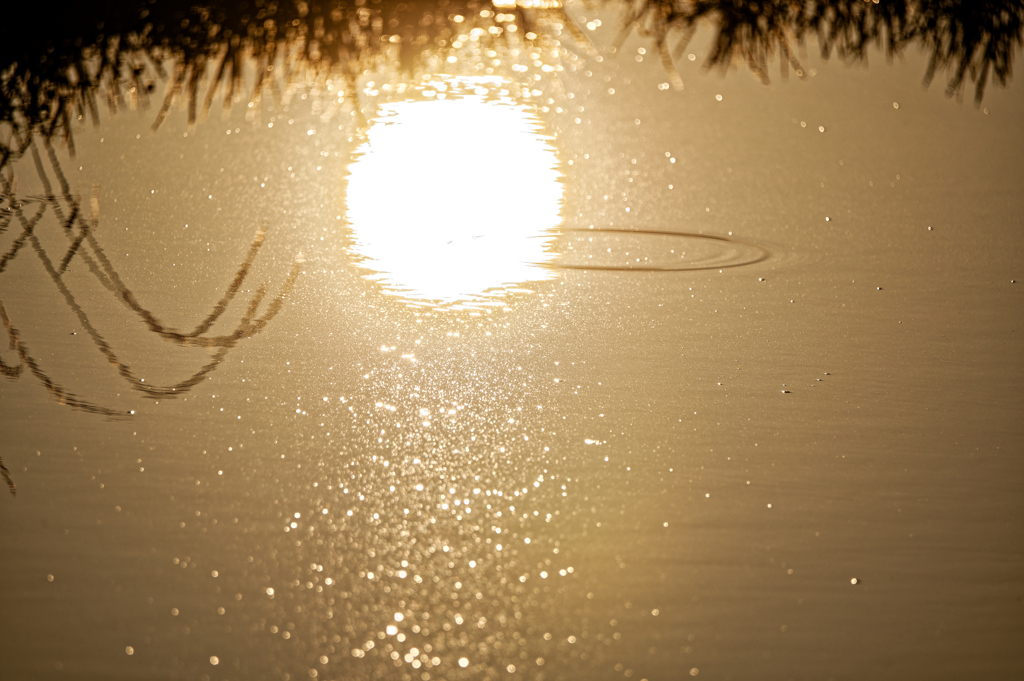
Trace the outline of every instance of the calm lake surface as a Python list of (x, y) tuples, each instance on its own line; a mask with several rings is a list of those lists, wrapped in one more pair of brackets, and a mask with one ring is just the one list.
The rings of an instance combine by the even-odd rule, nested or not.
[[(980, 108), (920, 86), (927, 58), (913, 49), (893, 64), (873, 52), (870, 68), (803, 56), (810, 77), (762, 84), (743, 69), (724, 75), (699, 68), (707, 45), (699, 35), (679, 66), (684, 89), (665, 89), (666, 74), (640, 38), (562, 74), (559, 99), (517, 101), (498, 79), (436, 78), (381, 102), (363, 133), (344, 116), (325, 121), (304, 96), (266, 105), (252, 122), (241, 105), (190, 130), (177, 107), (154, 134), (154, 110), (119, 114), (76, 130), (74, 158), (59, 144), (12, 163), (19, 204), (5, 203), (0, 241), (3, 320), (0, 452), (18, 494), (0, 496), (0, 652), (4, 679), (458, 680), (463, 679), (1019, 679), (1024, 677), (1024, 102), (1020, 87), (990, 88)], [(604, 19), (594, 42), (610, 43), (617, 19), (580, 6), (573, 16)], [(76, 203), (90, 226), (87, 237), (61, 228)]]

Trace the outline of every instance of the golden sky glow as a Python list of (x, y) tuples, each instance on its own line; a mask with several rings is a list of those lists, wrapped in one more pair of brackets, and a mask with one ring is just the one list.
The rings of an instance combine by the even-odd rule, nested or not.
[[(553, 259), (547, 247), (559, 222), (563, 191), (554, 148), (531, 109), (508, 98), (489, 99), (484, 86), (455, 97), (450, 85), (445, 98), (414, 99), (384, 104), (349, 169), (347, 192), (347, 217), (361, 262), (388, 291), (413, 301), (455, 303), (480, 300), (481, 294), (551, 277), (551, 271), (537, 266)], [(473, 85), (463, 78), (456, 85), (463, 87)]]

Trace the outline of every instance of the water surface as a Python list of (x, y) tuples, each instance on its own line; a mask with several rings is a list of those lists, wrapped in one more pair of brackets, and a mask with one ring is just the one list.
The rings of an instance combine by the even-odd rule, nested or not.
[[(920, 87), (925, 57), (863, 69), (807, 57), (808, 79), (764, 85), (746, 74), (707, 73), (683, 57), (678, 91), (632, 36), (618, 54), (564, 73), (560, 99), (505, 102), (493, 80), (459, 97), (406, 93), (385, 100), (364, 134), (346, 120), (325, 121), (306, 99), (270, 104), (255, 125), (240, 109), (192, 128), (176, 109), (154, 134), (152, 109), (76, 129), (77, 155), (41, 144), (16, 161), (0, 234), (4, 344), (0, 351), (0, 451), (18, 495), (0, 499), (0, 648), (11, 679), (733, 679), (1013, 679), (1024, 673), (1022, 490), (1022, 311), (1024, 104), (1019, 89), (990, 91), (979, 109)], [(584, 27), (598, 15), (575, 7)]]

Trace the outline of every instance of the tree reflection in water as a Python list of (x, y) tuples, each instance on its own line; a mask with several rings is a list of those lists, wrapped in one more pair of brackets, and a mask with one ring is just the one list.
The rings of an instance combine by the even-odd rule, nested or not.
[(0, 473), (7, 485), (12, 496), (16, 496), (16, 485), (10, 475), (9, 471), (3, 463), (2, 457), (0, 457)]
[[(95, 235), (99, 217), (98, 190), (94, 187), (90, 202), (90, 218), (85, 217), (81, 197), (73, 195), (50, 140), (43, 138), (51, 171), (57, 178), (60, 194), (56, 194), (35, 139), (17, 145), (30, 154), (44, 190), (43, 196), (17, 196), (12, 163), (0, 177), (0, 198), (8, 205), (0, 210), (0, 236), (16, 221), (22, 231), (0, 258), (0, 275), (29, 246), (68, 307), (75, 315), (99, 351), (134, 390), (149, 398), (171, 398), (186, 392), (214, 370), (240, 340), (255, 336), (277, 315), (299, 276), (304, 259), (298, 256), (280, 291), (261, 314), (257, 314), (267, 292), (267, 284), (260, 285), (234, 329), (228, 334), (206, 335), (238, 293), (265, 239), (265, 230), (261, 228), (256, 234), (247, 254), (221, 298), (191, 332), (184, 332), (165, 325), (148, 309), (141, 304), (110, 261)], [(139, 318), (152, 333), (179, 346), (208, 348), (214, 352), (199, 370), (180, 382), (164, 386), (147, 383), (133, 372), (91, 322), (62, 277), (74, 257), (79, 258), (102, 286)], [(0, 359), (0, 370), (6, 378), (17, 379), (25, 366), (58, 402), (79, 410), (111, 417), (125, 417), (125, 412), (98, 405), (64, 388), (47, 373), (32, 354), (0, 299), (0, 318), (9, 340), (10, 349), (16, 352), (19, 363), (11, 366)], [(69, 243), (59, 262), (50, 257), (36, 233), (36, 228), (48, 211), (52, 212)]]
[[(545, 63), (552, 47), (577, 60), (556, 37), (565, 29), (577, 51), (591, 55), (593, 46), (557, 0), (409, 0), (297, 2), (258, 0), (254, 2), (205, 2), (115, 3), (99, 7), (83, 2), (53, 13), (46, 3), (21, 3), (5, 10), (0, 37), (0, 124), (16, 132), (24, 145), (33, 131), (49, 138), (59, 132), (73, 149), (72, 122), (87, 116), (97, 121), (101, 100), (113, 111), (146, 105), (160, 78), (169, 83), (153, 125), (159, 128), (176, 97), (185, 96), (190, 126), (207, 114), (222, 84), (225, 108), (240, 98), (246, 68), (256, 76), (247, 101), (248, 115), (258, 116), (264, 93), (286, 100), (297, 87), (312, 93), (315, 104), (328, 116), (345, 107), (358, 118), (358, 79), (369, 70), (391, 68), (407, 75), (423, 69), (456, 68), (466, 61), (466, 42), (476, 50), (474, 69), (508, 70), (500, 74), (537, 88), (537, 76), (553, 70)], [(622, 30), (612, 50), (633, 30), (652, 40), (675, 84), (681, 85), (673, 66), (700, 26), (709, 26), (714, 33), (705, 67), (722, 69), (742, 61), (764, 82), (776, 54), (784, 76), (791, 66), (803, 78), (795, 48), (814, 36), (824, 58), (834, 54), (846, 61), (863, 61), (873, 46), (882, 46), (890, 59), (915, 44), (931, 54), (923, 82), (930, 83), (939, 72), (949, 72), (946, 95), (960, 97), (968, 80), (975, 84), (975, 102), (980, 102), (991, 79), (1004, 86), (1010, 78), (1014, 56), (1022, 41), (1024, 5), (1016, 0), (906, 0), (879, 2), (842, 0), (608, 0), (602, 4), (623, 8)], [(0, 168), (25, 149), (0, 137)], [(492, 60), (501, 53), (500, 66), (484, 64), (482, 58)], [(515, 49), (530, 53), (531, 59), (516, 59)]]
[[(285, 103), (297, 91), (312, 95), (314, 112), (324, 117), (347, 116), (365, 128), (361, 97), (371, 89), (358, 82), (367, 72), (384, 71), (408, 80), (419, 72), (454, 70), (494, 73), (519, 86), (517, 96), (536, 101), (559, 89), (558, 72), (578, 68), (595, 49), (558, 0), (430, 0), (323, 2), (256, 0), (251, 7), (248, 2), (144, 2), (126, 11), (124, 3), (98, 8), (83, 2), (56, 14), (43, 3), (5, 8), (0, 47), (0, 186), (5, 207), (0, 210), (0, 235), (16, 222), (23, 230), (0, 259), (0, 274), (28, 245), (98, 349), (132, 388), (151, 398), (170, 397), (188, 390), (216, 368), (237, 341), (257, 334), (277, 314), (301, 270), (297, 259), (278, 296), (257, 316), (267, 288), (260, 286), (232, 333), (205, 335), (237, 294), (264, 240), (261, 229), (220, 301), (189, 333), (168, 327), (140, 303), (115, 270), (94, 234), (99, 206), (94, 192), (88, 219), (61, 170), (52, 142), (59, 137), (74, 154), (73, 123), (88, 117), (98, 123), (103, 100), (110, 111), (146, 106), (160, 79), (168, 83), (152, 127), (158, 129), (176, 100), (184, 98), (190, 127), (207, 115), (219, 93), (226, 111), (241, 95), (245, 73), (252, 72), (254, 81), (246, 100), (247, 117), (258, 119), (265, 92)], [(622, 7), (622, 30), (610, 48), (615, 52), (633, 30), (651, 40), (674, 84), (683, 86), (673, 67), (699, 28), (706, 25), (714, 32), (705, 67), (722, 69), (740, 61), (766, 83), (770, 64), (777, 54), (783, 76), (791, 68), (805, 76), (795, 50), (813, 36), (825, 58), (834, 54), (846, 61), (865, 61), (871, 46), (882, 46), (889, 57), (900, 55), (911, 44), (931, 53), (924, 80), (927, 85), (939, 72), (949, 72), (946, 95), (960, 97), (968, 80), (975, 84), (975, 102), (980, 102), (990, 79), (1005, 86), (1022, 39), (1024, 5), (1014, 0), (865, 2), (861, 0), (608, 0), (605, 5)], [(82, 260), (94, 277), (159, 337), (183, 347), (205, 347), (214, 351), (207, 363), (183, 382), (157, 387), (139, 379), (92, 324), (61, 277), (75, 256)], [(124, 415), (67, 391), (39, 366), (0, 301), (0, 315), (18, 364), (0, 363), (0, 373), (15, 380), (25, 367), (59, 403), (104, 416)], [(51, 259), (34, 232), (46, 212), (52, 211), (70, 245), (58, 260)], [(37, 198), (16, 195), (13, 163), (30, 155), (46, 194)], [(54, 192), (39, 148), (41, 143), (60, 188)], [(558, 40), (565, 31), (572, 44)]]
[[(1011, 75), (1014, 52), (1021, 46), (1024, 6), (1015, 0), (943, 1), (934, 0), (866, 1), (860, 0), (773, 0), (755, 2), (740, 0), (643, 0), (628, 2), (622, 29), (614, 45), (620, 46), (633, 28), (654, 41), (667, 68), (680, 58), (701, 22), (713, 25), (716, 31), (705, 66), (724, 70), (736, 61), (743, 61), (757, 77), (767, 84), (770, 63), (777, 52), (783, 77), (791, 65), (801, 79), (805, 72), (795, 55), (795, 47), (804, 44), (808, 36), (816, 37), (823, 59), (834, 54), (846, 62), (865, 61), (871, 47), (883, 47), (890, 60), (915, 44), (931, 54), (923, 83), (928, 86), (939, 71), (950, 71), (945, 94), (960, 97), (968, 79), (975, 83), (975, 102), (980, 104), (990, 77), (1005, 87)], [(670, 37), (679, 37), (670, 49)]]

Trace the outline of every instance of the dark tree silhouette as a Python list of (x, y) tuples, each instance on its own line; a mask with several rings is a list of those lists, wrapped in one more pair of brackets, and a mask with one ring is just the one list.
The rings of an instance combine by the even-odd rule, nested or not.
[[(153, 122), (159, 128), (175, 98), (185, 96), (191, 125), (207, 114), (217, 93), (223, 91), (225, 108), (242, 98), (255, 110), (266, 92), (281, 97), (281, 90), (298, 81), (315, 91), (330, 77), (344, 84), (346, 96), (356, 97), (355, 81), (365, 70), (386, 65), (408, 75), (422, 67), (426, 56), (448, 53), (460, 32), (481, 27), (476, 43), (483, 49), (506, 46), (512, 42), (530, 46), (552, 41), (550, 27), (566, 30), (578, 50), (590, 53), (593, 48), (557, 0), (524, 0), (492, 3), (475, 0), (271, 0), (192, 2), (150, 0), (72, 4), (56, 11), (46, 3), (19, 3), (3, 10), (0, 25), (0, 126), (18, 134), (0, 136), (0, 168), (21, 152), (32, 134), (63, 137), (73, 153), (72, 121), (97, 116), (103, 102), (112, 110), (147, 105), (160, 79), (170, 82)], [(1022, 42), (1024, 3), (1016, 0), (603, 0), (603, 5), (622, 6), (622, 30), (612, 49), (634, 31), (651, 40), (677, 84), (673, 65), (701, 25), (709, 26), (714, 35), (705, 66), (723, 69), (739, 60), (765, 82), (775, 56), (784, 75), (791, 69), (804, 76), (794, 48), (814, 36), (824, 57), (834, 55), (845, 61), (865, 61), (870, 47), (879, 46), (892, 58), (914, 43), (931, 53), (924, 84), (948, 71), (947, 95), (960, 97), (968, 80), (975, 84), (975, 102), (980, 103), (990, 79), (1004, 86), (1011, 76), (1014, 57)], [(243, 69), (252, 68), (256, 80), (246, 97), (241, 94)]]

